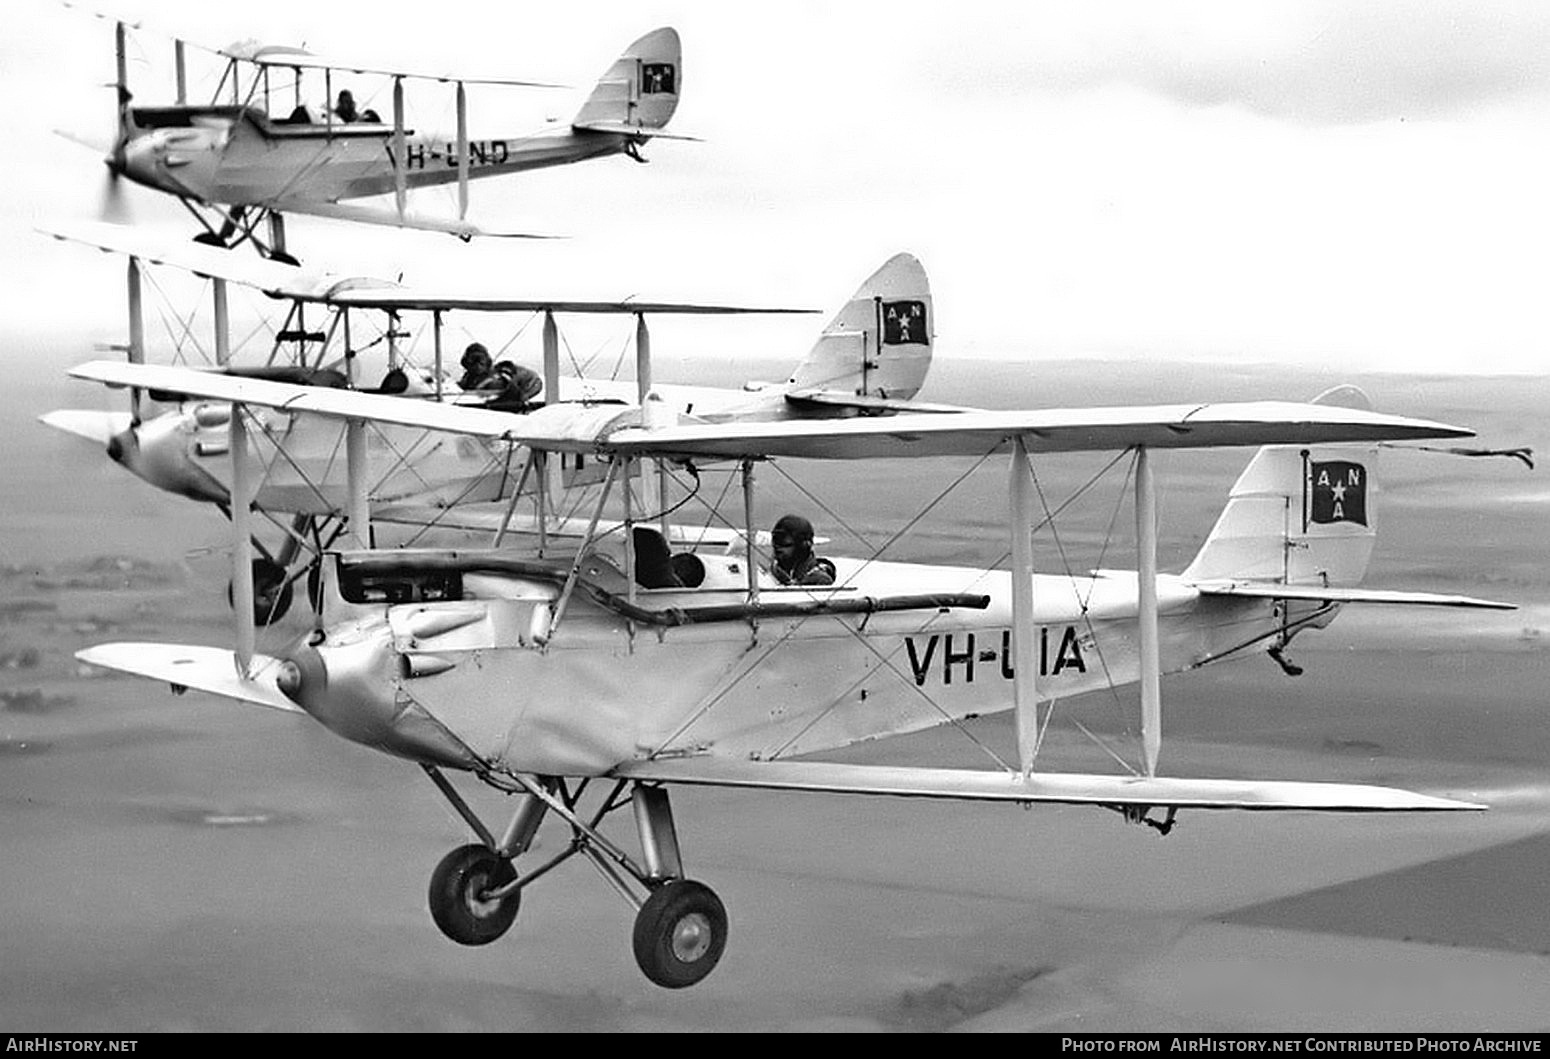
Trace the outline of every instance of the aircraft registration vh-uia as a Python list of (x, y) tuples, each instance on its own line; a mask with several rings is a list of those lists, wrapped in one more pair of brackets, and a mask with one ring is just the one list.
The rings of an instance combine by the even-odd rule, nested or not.
[[(465, 946), (492, 943), (512, 926), (526, 888), (579, 855), (634, 905), (633, 954), (648, 979), (669, 989), (696, 984), (717, 965), (727, 941), (728, 914), (713, 890), (687, 876), (668, 793), (674, 784), (1106, 807), (1166, 833), (1179, 810), (1450, 811), (1486, 808), (1457, 798), (1361, 784), (1160, 775), (1161, 676), (1264, 649), (1278, 655), (1302, 630), (1327, 626), (1345, 603), (1506, 607), (1471, 597), (1360, 588), (1375, 538), (1375, 468), (1379, 443), (1468, 436), (1460, 427), (1373, 412), (1357, 390), (1337, 388), (1311, 403), (1227, 403), (708, 421), (649, 394), (636, 403), (553, 402), (522, 415), (156, 365), (90, 362), (74, 376), (227, 403), (237, 605), (251, 589), (245, 521), (253, 483), (246, 408), (274, 408), (351, 423), (405, 423), (597, 460), (606, 470), (584, 531), (565, 541), (544, 538), (541, 473), (537, 521), (496, 548), (328, 551), (315, 627), (274, 655), (258, 653), (251, 624), (239, 623), (235, 648), (118, 642), (80, 651), (85, 662), (313, 718), (344, 738), (418, 764), (477, 836), (442, 859), (429, 881), (430, 914), (443, 934)], [(754, 467), (766, 460), (1005, 457), (1010, 562), (995, 570), (832, 555), (832, 584), (787, 584), (773, 572), (756, 530)], [(1032, 536), (1039, 519), (1034, 461), (1078, 451), (1114, 451), (1132, 462), (1138, 569), (1036, 575)], [(1180, 574), (1158, 573), (1154, 450), (1259, 445), (1201, 550)], [(1140, 763), (1119, 774), (1035, 770), (1041, 704), (1099, 687), (1140, 683)], [(902, 767), (824, 760), (840, 747), (1011, 710), (1017, 752), (996, 769)], [(731, 545), (684, 547), (676, 472), (714, 464), (730, 468)], [(882, 353), (920, 347), (932, 331), (928, 301), (883, 293), (852, 306), (873, 323)], [(488, 827), (447, 774), (463, 771), (521, 800), (504, 828)], [(535, 834), (550, 815), (570, 831), (562, 850), (533, 864)], [(605, 818), (629, 805), (639, 852), (605, 833)]]
[[(523, 135), (470, 133), (466, 85), (560, 88), (556, 85), (502, 76), (467, 76), (447, 71), (398, 69), (342, 56), (319, 56), (301, 48), (246, 41), (222, 47), (198, 47), (225, 64), (211, 102), (188, 102), (186, 41), (174, 39), (177, 79), (175, 102), (153, 105), (134, 102), (127, 80), (126, 22), (115, 21), (119, 129), (105, 159), (111, 175), (179, 198), (205, 228), (198, 238), (223, 246), (250, 240), (262, 253), (289, 259), (282, 217), (289, 213), (451, 233), (466, 238), (489, 233), (468, 221), (469, 181), (619, 154), (644, 162), (640, 149), (652, 138), (693, 139), (664, 131), (679, 102), (683, 74), (679, 35), (670, 26), (657, 29), (632, 42), (604, 73), (570, 121)], [(454, 84), (456, 129), (443, 133), (406, 128), (405, 80)], [(415, 188), (456, 184), (457, 217), (448, 218), (410, 213), (406, 194)], [(341, 75), (378, 77), (391, 81), (391, 103), (383, 112), (359, 108)], [(323, 91), (323, 105), (310, 104), (303, 74), (311, 73)], [(391, 209), (350, 201), (393, 194)]]

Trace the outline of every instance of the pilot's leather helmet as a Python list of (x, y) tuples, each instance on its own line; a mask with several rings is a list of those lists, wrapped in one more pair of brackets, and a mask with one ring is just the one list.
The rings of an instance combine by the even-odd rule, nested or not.
[(811, 544), (814, 538), (814, 530), (812, 524), (804, 517), (793, 514), (788, 514), (781, 517), (776, 523), (772, 531), (772, 542), (781, 543), (783, 538), (799, 543)]

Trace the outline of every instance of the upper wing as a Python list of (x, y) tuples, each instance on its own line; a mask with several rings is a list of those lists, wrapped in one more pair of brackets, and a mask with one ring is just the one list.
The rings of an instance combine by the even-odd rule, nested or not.
[(1021, 436), (1030, 450), (1045, 452), (1123, 449), (1135, 445), (1180, 448), (1470, 436), (1470, 431), (1440, 423), (1327, 405), (1267, 402), (1022, 411), (967, 411), (951, 415), (921, 414), (863, 419), (672, 425), (655, 428), (641, 427), (641, 409), (627, 406), (552, 405), (521, 415), (349, 391), (326, 390), (166, 366), (97, 361), (72, 369), (71, 375), (121, 386), (132, 386), (339, 418), (384, 421), (516, 442), (543, 449), (617, 455), (728, 458), (783, 456), (842, 459), (986, 454)]
[(221, 47), (207, 48), (222, 57), (267, 68), (335, 70), (359, 74), (409, 78), (453, 83), (514, 86), (519, 87), (566, 88), (562, 84), (513, 78), (508, 76), (466, 76), (453, 71), (394, 67), (372, 62), (362, 62), (350, 56), (317, 54), (296, 46), (266, 44), (252, 39)]
[(315, 301), (326, 300), (335, 291), (354, 285), (379, 283), (383, 281), (344, 277), (193, 242), (185, 237), (171, 239), (159, 237), (142, 229), (102, 222), (74, 222), (39, 229), (42, 233), (61, 240), (77, 242), (103, 250), (183, 269), (197, 275), (222, 279), (254, 288), (273, 296)]
[[(516, 297), (499, 293), (458, 293), (407, 287), (388, 280), (307, 269), (178, 238), (160, 238), (141, 229), (103, 222), (75, 222), (39, 229), (43, 234), (207, 276), (250, 286), (271, 296), (355, 308), (393, 310), (550, 311), (595, 314), (777, 314), (808, 313), (814, 310), (632, 299), (579, 299), (568, 297)], [(399, 225), (396, 212), (349, 204), (311, 203), (286, 204), (283, 208), (343, 219), (364, 220), (370, 212), (380, 213), (379, 223)], [(470, 225), (426, 219), (422, 226), (457, 234)]]
[(706, 756), (630, 762), (613, 770), (618, 778), (701, 785), (821, 792), (1000, 801), (1028, 804), (1039, 802), (1112, 806), (1276, 810), (1360, 811), (1448, 811), (1485, 809), (1485, 805), (1385, 787), (1331, 783), (1043, 773), (1023, 777), (1020, 773), (962, 769), (874, 766), (810, 761), (752, 761)]
[(624, 454), (744, 458), (779, 456), (839, 459), (957, 455), (984, 455), (1020, 436), (1032, 452), (1117, 450), (1140, 444), (1162, 449), (1470, 436), (1470, 431), (1440, 423), (1332, 406), (1283, 402), (1250, 402), (1191, 405), (1132, 406), (1016, 411), (966, 411), (951, 415), (904, 414), (886, 418), (760, 422), (617, 429), (607, 437), (607, 449)]

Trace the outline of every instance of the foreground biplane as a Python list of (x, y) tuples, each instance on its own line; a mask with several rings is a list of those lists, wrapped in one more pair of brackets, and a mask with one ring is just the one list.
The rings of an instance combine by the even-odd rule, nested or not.
[[(246, 42), (201, 50), (221, 63), (220, 80), (207, 104), (187, 101), (187, 41), (174, 40), (177, 77), (176, 102), (151, 105), (134, 101), (127, 82), (126, 23), (115, 22), (119, 129), (105, 159), (111, 175), (177, 197), (205, 227), (200, 239), (222, 246), (251, 241), (262, 253), (287, 258), (283, 216), (297, 214), (452, 233), (464, 238), (486, 233), (467, 220), (470, 181), (621, 154), (642, 162), (641, 148), (654, 137), (681, 138), (663, 131), (676, 109), (682, 82), (681, 48), (676, 30), (664, 27), (638, 38), (606, 70), (570, 122), (523, 135), (474, 135), (469, 128), (466, 86), (558, 87), (521, 79), (389, 68), (348, 58), (315, 55), (301, 48)], [(456, 128), (448, 133), (406, 128), (405, 80), (452, 83), (455, 93)], [(443, 218), (408, 212), (409, 190), (450, 184), (457, 186), (457, 217)], [(354, 108), (361, 76), (391, 82), (390, 103), (378, 103), (384, 110)], [(391, 209), (352, 200), (393, 194)]]
[[(635, 906), (633, 954), (652, 982), (678, 988), (700, 981), (718, 962), (727, 939), (726, 909), (709, 887), (686, 876), (668, 793), (672, 784), (1103, 806), (1167, 832), (1178, 809), (1434, 811), (1480, 809), (1483, 805), (1372, 785), (1160, 776), (1160, 676), (1260, 649), (1278, 652), (1303, 629), (1325, 627), (1346, 602), (1502, 606), (1468, 597), (1359, 588), (1374, 540), (1373, 474), (1379, 442), (1466, 436), (1458, 427), (1370, 412), (1357, 392), (1340, 388), (1313, 405), (1270, 402), (926, 414), (820, 420), (704, 422), (649, 400), (638, 406), (553, 404), (521, 416), (142, 365), (96, 362), (71, 373), (111, 384), (176, 389), (211, 400), (291, 409), (349, 422), (384, 419), (600, 459), (609, 471), (585, 536), (568, 550), (402, 550), (329, 553), (316, 629), (274, 655), (256, 653), (252, 629), (239, 629), (236, 649), (143, 643), (106, 644), (80, 652), (82, 661), (315, 718), (343, 737), (419, 764), (477, 836), (434, 869), (429, 897), (432, 916), (445, 935), (467, 946), (492, 942), (512, 926), (524, 889), (569, 858), (580, 854)], [(831, 587), (778, 585), (757, 545), (753, 466), (786, 457), (844, 460), (1009, 454), (1009, 569), (981, 569), (830, 556), (839, 576)], [(1139, 569), (1080, 576), (1034, 574), (1035, 457), (1091, 450), (1132, 451)], [(1153, 450), (1260, 445), (1203, 548), (1181, 575), (1158, 574)], [(1041, 702), (1132, 681), (1141, 684), (1142, 765), (1126, 775), (1035, 772)], [(659, 459), (687, 465), (732, 461), (745, 485), (733, 504), (742, 531), (733, 547), (674, 551), (660, 530), (670, 508), (630, 488), (635, 463)], [(999, 770), (885, 767), (824, 761), (818, 756), (848, 744), (1011, 709), (1018, 753)], [(462, 769), (522, 801), (503, 830), (489, 829), (444, 773)], [(547, 814), (567, 825), (571, 841), (543, 862), (517, 872)], [(230, 416), (235, 514), (248, 487), (246, 417)], [(629, 804), (639, 835), (638, 855), (602, 832), (604, 818)], [(239, 525), (233, 577), (246, 571)], [(602, 787), (596, 808), (582, 809), (584, 793)]]
[[(830, 417), (940, 408), (913, 401), (932, 363), (931, 295), (924, 267), (911, 255), (899, 254), (883, 264), (844, 302), (787, 381), (732, 389), (685, 385), (652, 385), (648, 315), (782, 313), (793, 310), (642, 300), (587, 300), (429, 291), (380, 280), (317, 273), (279, 262), (239, 257), (179, 240), (158, 242), (142, 232), (104, 223), (55, 228), (50, 234), (128, 258), (130, 333), (125, 348), (131, 362), (145, 361), (146, 341), (140, 290), (142, 268), (154, 264), (209, 278), (214, 308), (212, 368), (236, 379), (326, 380), (329, 385), (383, 392), (396, 372), (407, 400), (485, 403), (491, 394), (462, 392), (443, 368), (444, 317), (451, 313), (544, 313), (543, 390), (517, 403), (523, 409), (552, 400), (603, 402), (639, 401), (650, 388), (670, 410), (718, 420)], [(291, 604), (293, 584), (343, 529), (367, 545), (366, 525), (374, 516), (402, 524), (494, 531), (508, 514), (505, 500), (529, 478), (525, 452), (503, 442), (477, 438), (456, 443), (408, 424), (374, 423), (356, 440), (363, 445), (364, 506), (349, 508), (348, 431), (338, 423), (279, 410), (251, 424), (264, 452), (251, 506), (280, 531), (278, 545), (260, 548), (254, 566), (256, 615), (262, 625), (281, 619)], [(230, 511), (231, 486), (226, 437), (231, 406), (153, 387), (151, 395), (178, 402), (177, 407), (146, 417), (136, 396), (128, 413), (62, 409), (43, 416), (44, 423), (102, 444), (114, 461), (161, 490)], [(636, 317), (636, 380), (590, 380), (561, 375), (557, 314), (625, 314)], [(249, 286), (290, 306), (261, 364), (233, 358), (226, 284)], [(433, 349), (430, 364), (416, 370), (400, 344), (408, 314), (430, 314)], [(365, 374), (360, 347), (385, 339), (386, 359), (375, 374)], [(362, 315), (386, 318), (375, 339), (363, 325)], [(170, 338), (187, 338), (190, 320), (179, 315)], [(561, 481), (589, 481), (586, 475), (568, 474)], [(546, 528), (557, 535), (567, 527), (552, 521)]]

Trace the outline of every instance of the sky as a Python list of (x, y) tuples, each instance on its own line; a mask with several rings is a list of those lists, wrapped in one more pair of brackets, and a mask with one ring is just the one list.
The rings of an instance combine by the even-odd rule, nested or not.
[[(435, 4), (406, 22), (399, 6), (281, 0), (219, 11), (181, 2), (117, 5), (154, 27), (218, 45), (249, 36), (380, 61), (564, 81), (574, 92), (471, 91), (471, 133), (524, 131), (573, 111), (585, 89), (630, 39), (659, 25), (677, 26), (684, 43), (683, 98), (672, 128), (703, 140), (651, 144), (647, 167), (620, 158), (473, 184), (475, 222), (567, 237), (547, 242), (475, 241), (297, 219), (290, 232), (309, 264), (443, 283), (448, 277), (570, 296), (654, 295), (830, 308), (894, 251), (916, 252), (933, 277), (940, 356), (1174, 359), (1475, 373), (1543, 371), (1550, 244), (1550, 9), (1541, 4), (1447, 0), (1404, 2), (886, 2)], [(112, 122), (110, 26), (57, 4), (30, 0), (11, 9), (0, 51), (0, 135), (12, 148), (0, 175), (0, 252), (7, 330), (99, 333), (122, 320), (122, 269), (33, 234), (34, 225), (97, 214), (104, 178), (99, 157), (52, 134), (57, 126), (104, 137)], [(814, 321), (674, 332), (675, 341), (741, 344), (760, 355), (810, 340)], [(171, 98), (171, 43), (148, 28), (133, 40), (130, 85), (142, 102)], [(132, 189), (135, 223), (188, 228), (179, 206)], [(411, 87), (415, 120), (451, 128), (451, 91)], [(442, 188), (416, 203), (419, 211), (452, 211), (452, 193)]]

